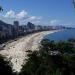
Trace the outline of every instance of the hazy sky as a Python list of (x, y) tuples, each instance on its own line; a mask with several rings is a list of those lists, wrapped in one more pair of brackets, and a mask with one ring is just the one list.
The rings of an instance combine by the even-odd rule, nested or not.
[(8, 23), (13, 23), (14, 20), (19, 20), (20, 22), (20, 24), (24, 24), (28, 22), (29, 21), (34, 23), (37, 24), (53, 25), (62, 25), (62, 24), (67, 26), (71, 26), (75, 27), (75, 9), (74, 9), (72, 4), (72, 0), (0, 0), (0, 5), (2, 5), (4, 10), (4, 11), (0, 13), (0, 19), (3, 20)]

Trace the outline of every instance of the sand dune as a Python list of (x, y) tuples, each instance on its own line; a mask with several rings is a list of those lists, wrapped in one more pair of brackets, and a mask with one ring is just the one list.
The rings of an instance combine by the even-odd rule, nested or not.
[(10, 43), (8, 43), (4, 49), (5, 50), (1, 50), (0, 53), (0, 54), (4, 55), (9, 59), (11, 59), (11, 63), (12, 61), (14, 71), (20, 72), (19, 71), (21, 70), (22, 66), (21, 65), (23, 64), (23, 60), (25, 60), (26, 56), (26, 52), (25, 51), (30, 50), (34, 51), (32, 50), (37, 50), (39, 46), (40, 42), (43, 38), (44, 36), (52, 33), (56, 32), (58, 31), (42, 31), (44, 32), (40, 32), (32, 34), (29, 35), (19, 39), (16, 41), (14, 41)]

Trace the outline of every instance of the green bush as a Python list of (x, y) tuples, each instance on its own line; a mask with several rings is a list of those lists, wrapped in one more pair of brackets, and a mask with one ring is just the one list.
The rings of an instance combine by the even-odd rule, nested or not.
[(28, 58), (26, 63), (22, 65), (24, 66), (23, 67), (20, 73), (20, 75), (75, 75), (75, 71), (74, 73), (75, 67), (75, 63), (74, 65), (75, 61), (75, 42), (72, 40), (64, 41), (64, 42), (62, 41), (58, 42), (50, 41), (47, 39), (43, 39), (45, 40), (41, 41), (41, 45), (39, 49), (39, 51), (32, 51), (34, 52), (28, 51), (27, 55), (28, 53)]
[(4, 58), (1, 54), (0, 57), (0, 75), (15, 75), (15, 73), (13, 73), (12, 68), (10, 61), (6, 61), (5, 56)]

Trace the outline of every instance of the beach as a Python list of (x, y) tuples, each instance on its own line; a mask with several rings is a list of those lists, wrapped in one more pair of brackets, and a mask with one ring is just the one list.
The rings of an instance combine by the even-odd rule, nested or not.
[(38, 50), (40, 43), (40, 42), (43, 38), (45, 36), (49, 34), (51, 34), (55, 32), (57, 32), (57, 30), (53, 30), (51, 31), (44, 31), (32, 34), (30, 34), (21, 38), (17, 40), (6, 44), (6, 47), (5, 45), (4, 50), (2, 50), (1, 49), (0, 54), (4, 55), (7, 59), (10, 59), (13, 65), (13, 70), (19, 72), (20, 72), (21, 69), (25, 59), (27, 58), (27, 54), (26, 51), (29, 50), (33, 50), (31, 51)]

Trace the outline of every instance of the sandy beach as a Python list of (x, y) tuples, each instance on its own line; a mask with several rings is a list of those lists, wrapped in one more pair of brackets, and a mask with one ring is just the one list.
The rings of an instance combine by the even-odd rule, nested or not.
[(1, 54), (5, 56), (6, 58), (11, 59), (11, 61), (13, 65), (13, 70), (19, 72), (20, 72), (20, 71), (22, 67), (21, 65), (23, 64), (23, 59), (24, 61), (26, 57), (27, 59), (26, 54), (27, 49), (28, 50), (32, 50), (33, 51), (38, 49), (40, 42), (43, 38), (45, 36), (49, 34), (51, 34), (55, 32), (58, 32), (56, 31), (42, 31), (44, 32), (40, 32), (28, 35), (21, 38), (17, 40), (10, 43), (7, 43), (4, 49), (5, 50), (1, 50), (0, 53)]

